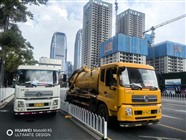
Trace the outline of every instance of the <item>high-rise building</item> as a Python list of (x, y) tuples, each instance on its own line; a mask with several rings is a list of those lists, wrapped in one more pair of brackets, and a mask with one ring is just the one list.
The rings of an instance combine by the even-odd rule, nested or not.
[(66, 35), (63, 33), (59, 32), (55, 32), (53, 35), (51, 43), (50, 54), (50, 58), (53, 59), (58, 59), (62, 61), (62, 65), (61, 70), (62, 71), (66, 73), (67, 69), (66, 67), (67, 59), (67, 42)]
[(185, 45), (178, 43), (167, 41), (157, 44), (153, 47), (148, 47), (148, 50), (147, 63), (151, 65), (155, 64), (154, 65), (155, 69), (157, 73), (164, 73), (175, 72), (179, 72), (186, 71), (186, 45)]
[(117, 14), (116, 23), (116, 34), (121, 33), (122, 33), (126, 35), (138, 37), (142, 38), (143, 37), (143, 33), (145, 29), (145, 14), (134, 10), (129, 9), (125, 11), (118, 15)]
[(73, 67), (72, 62), (68, 61), (67, 62), (67, 73), (66, 73), (69, 78), (70, 76), (73, 72)]
[(100, 65), (100, 44), (106, 40), (111, 37), (112, 33), (112, 4), (98, 0), (89, 0), (89, 2), (84, 6), (83, 11), (83, 29), (82, 44), (83, 42), (82, 50), (83, 54), (82, 57), (82, 65), (86, 65), (90, 68)]
[(82, 67), (82, 62), (81, 64), (82, 59), (81, 61), (82, 57), (82, 30), (81, 29), (77, 32), (76, 36), (74, 48), (74, 70), (78, 69), (78, 68)]

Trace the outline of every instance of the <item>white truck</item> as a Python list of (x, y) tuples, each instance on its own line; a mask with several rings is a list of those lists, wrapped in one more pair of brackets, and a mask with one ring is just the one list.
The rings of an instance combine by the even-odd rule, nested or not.
[(36, 66), (22, 65), (18, 67), (17, 77), (16, 81), (15, 90), (14, 111), (15, 115), (23, 115), (34, 114), (51, 113), (56, 114), (56, 113), (60, 108), (60, 95), (59, 74), (59, 69), (55, 67), (45, 66)]

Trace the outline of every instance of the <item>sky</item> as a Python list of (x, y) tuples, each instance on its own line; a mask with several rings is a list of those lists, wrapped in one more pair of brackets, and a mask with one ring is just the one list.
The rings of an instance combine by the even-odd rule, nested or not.
[[(38, 6), (32, 5), (28, 5), (28, 10), (32, 12), (34, 16), (33, 20), (28, 19), (27, 23), (19, 23), (18, 25), (22, 32), (23, 37), (29, 41), (34, 48), (33, 53), (34, 51), (34, 57), (37, 61), (41, 57), (48, 57), (49, 59), (51, 41), (53, 36), (54, 32), (62, 32), (66, 34), (67, 40), (67, 60), (72, 62), (73, 65), (74, 59), (74, 47), (76, 34), (79, 29), (82, 29), (83, 23), (83, 6), (90, 0), (49, 0), (47, 4)], [(117, 0), (118, 4), (118, 14), (130, 8), (130, 9), (145, 13), (145, 30), (148, 30), (150, 27), (155, 26), (184, 14), (186, 14), (186, 0)], [(173, 22), (156, 29), (155, 32), (155, 44), (165, 41), (170, 41), (179, 43), (186, 44), (186, 17), (181, 19)], [(115, 6), (114, 4), (115, 0), (102, 0), (113, 4), (113, 13), (112, 34), (115, 35), (115, 9), (114, 11)], [(149, 34), (152, 32), (148, 32)]]

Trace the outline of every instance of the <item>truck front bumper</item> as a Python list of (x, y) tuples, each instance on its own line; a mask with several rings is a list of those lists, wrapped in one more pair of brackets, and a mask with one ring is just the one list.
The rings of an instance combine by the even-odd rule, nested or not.
[(158, 123), (162, 116), (161, 105), (162, 104), (156, 104), (154, 105), (122, 105), (119, 109), (117, 113), (117, 118), (121, 125), (121, 126), (123, 125), (125, 127), (136, 126), (152, 124)]
[(141, 126), (145, 126), (159, 123), (159, 120), (145, 120), (147, 121), (143, 121), (131, 122), (119, 122), (119, 125), (122, 127), (132, 127)]
[(57, 110), (48, 110), (46, 111), (39, 111), (25, 112), (14, 112), (15, 115), (27, 115), (38, 114), (42, 114), (55, 113), (59, 111)]
[(50, 99), (46, 99), (32, 100), (16, 99), (14, 103), (14, 111), (15, 115), (20, 115), (37, 114), (47, 113), (58, 112), (56, 111), (60, 109), (60, 98), (54, 98)]

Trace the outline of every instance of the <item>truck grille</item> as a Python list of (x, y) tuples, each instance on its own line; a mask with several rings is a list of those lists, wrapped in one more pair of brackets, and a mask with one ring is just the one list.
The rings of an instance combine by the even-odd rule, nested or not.
[[(136, 111), (134, 111), (134, 115), (143, 115), (144, 114), (144, 111), (141, 110), (136, 110)], [(157, 110), (150, 110), (150, 111), (148, 111), (148, 114), (157, 114)], [(147, 111), (146, 111), (147, 112)]]
[(25, 97), (39, 97), (37, 98), (41, 97), (40, 98), (46, 97), (53, 96), (53, 91), (25, 91)]
[(155, 95), (132, 95), (132, 102), (157, 102), (157, 96)]

